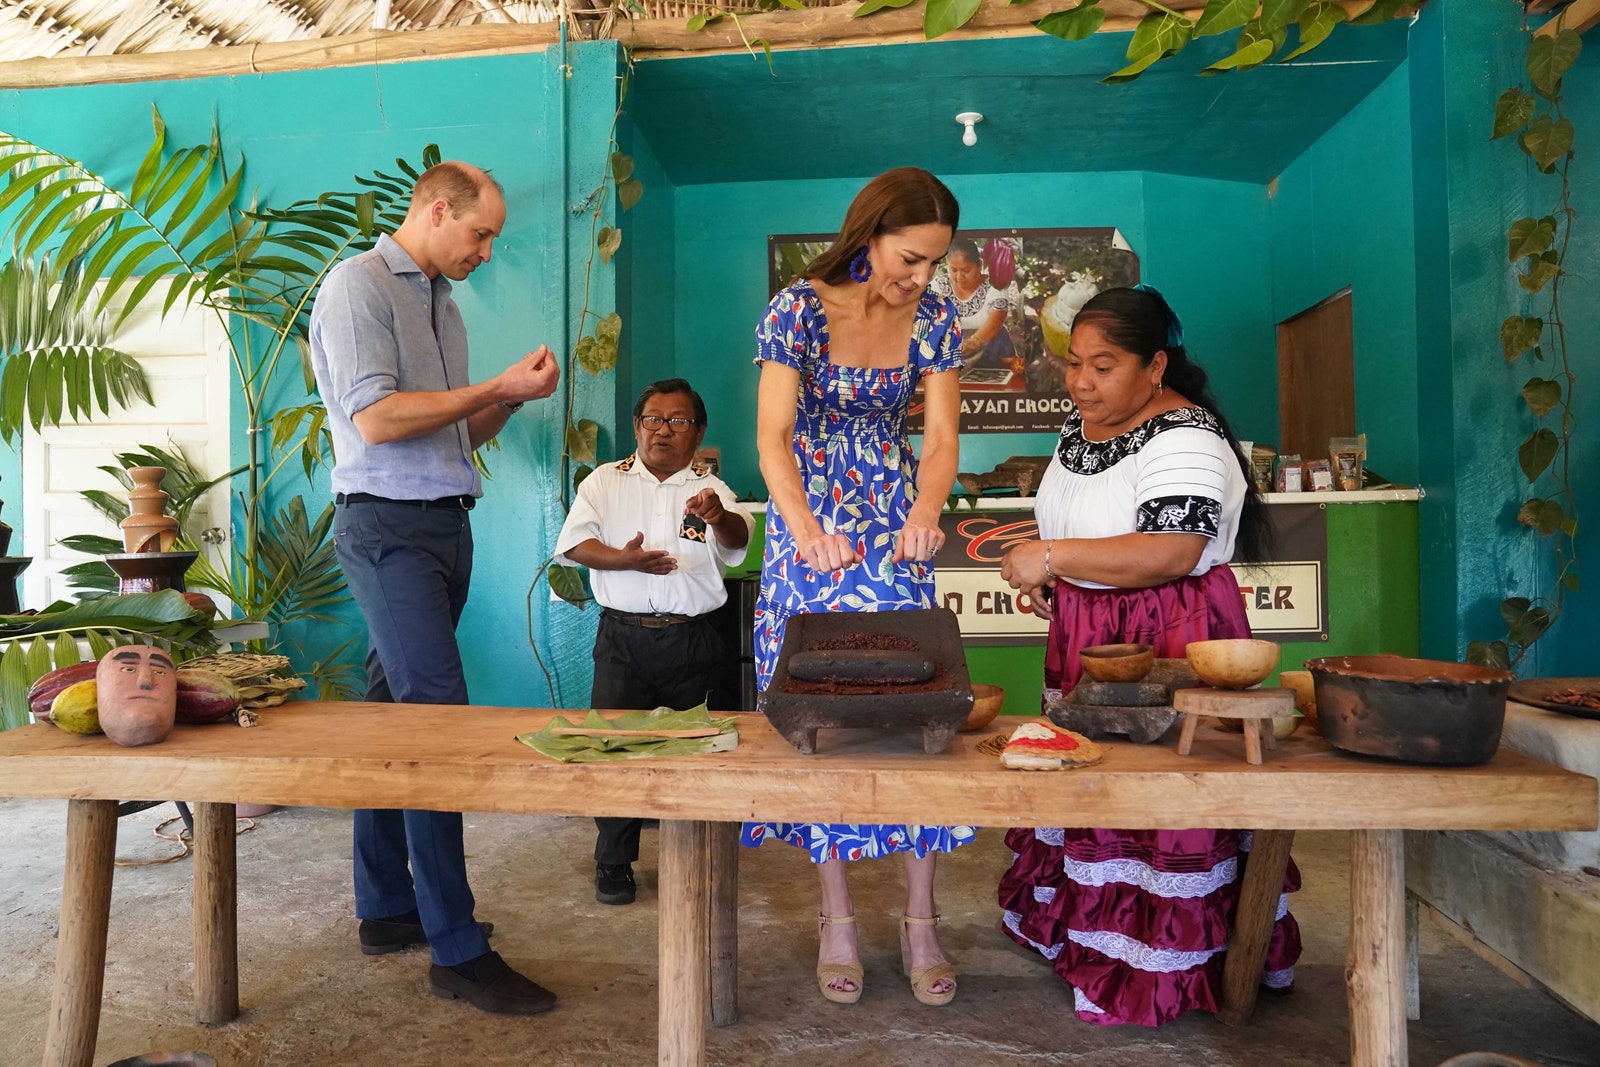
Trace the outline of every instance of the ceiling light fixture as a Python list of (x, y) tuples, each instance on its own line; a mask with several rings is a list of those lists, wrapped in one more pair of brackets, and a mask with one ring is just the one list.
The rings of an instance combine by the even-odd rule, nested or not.
[(983, 115), (976, 112), (968, 111), (959, 113), (955, 117), (955, 121), (965, 127), (962, 137), (962, 142), (969, 147), (974, 146), (977, 142), (977, 135), (975, 129), (975, 124), (983, 120)]

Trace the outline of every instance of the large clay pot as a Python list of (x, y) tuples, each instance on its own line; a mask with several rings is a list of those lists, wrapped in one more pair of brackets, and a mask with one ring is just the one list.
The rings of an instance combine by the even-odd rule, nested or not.
[(130, 748), (161, 742), (172, 732), (175, 720), (177, 679), (175, 666), (165, 649), (147, 645), (130, 645), (114, 648), (99, 661), (96, 674), (98, 712), (101, 729), (116, 743)]

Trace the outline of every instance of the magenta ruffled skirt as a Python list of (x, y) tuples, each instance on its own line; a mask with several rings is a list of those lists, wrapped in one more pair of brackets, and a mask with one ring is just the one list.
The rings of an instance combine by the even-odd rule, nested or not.
[[(1236, 907), (1239, 881), (1249, 850), (1250, 833), (1231, 830), (1130, 831), (1106, 829), (1015, 828), (1005, 838), (1016, 855), (998, 888), (1006, 929), (1013, 939), (1042, 953), (1073, 990), (1078, 1017), (1097, 1024), (1161, 1025), (1193, 1009), (1218, 1010), (1222, 964)], [(1045, 668), (1046, 702), (1075, 687), (1080, 672), (1078, 650), (1100, 643), (1137, 642), (1153, 644), (1157, 657), (1180, 658), (1188, 641), (1250, 636), (1241, 596), (1230, 569), (1221, 565), (1204, 574), (1145, 590), (1089, 590), (1061, 583), (1056, 590)], [(1298, 927), (1288, 908), (1288, 894), (1299, 889), (1299, 873), (1291, 860), (1267, 953), (1263, 983), (1279, 991), (1293, 988), (1293, 965), (1301, 953)]]

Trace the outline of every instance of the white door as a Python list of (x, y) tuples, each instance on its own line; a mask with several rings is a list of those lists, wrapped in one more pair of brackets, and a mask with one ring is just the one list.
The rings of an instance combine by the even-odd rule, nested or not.
[[(22, 576), (22, 606), (37, 608), (72, 595), (61, 569), (91, 558), (57, 544), (62, 537), (91, 533), (120, 538), (120, 531), (78, 494), (85, 489), (98, 489), (121, 496), (121, 483), (97, 468), (117, 463), (116, 455), (149, 445), (179, 450), (208, 478), (229, 470), (229, 409), (231, 370), (226, 335), (215, 313), (203, 307), (175, 308), (162, 318), (159, 295), (153, 295), (130, 315), (111, 344), (137, 357), (148, 376), (153, 402), (95, 415), (90, 421), (26, 432), (23, 442), (23, 504), (24, 546), (12, 546), (11, 553), (30, 555), (34, 560)], [(191, 530), (230, 530), (227, 483), (213, 488), (192, 512)], [(226, 544), (206, 546), (213, 558)], [(158, 285), (154, 292), (164, 294), (166, 286)]]

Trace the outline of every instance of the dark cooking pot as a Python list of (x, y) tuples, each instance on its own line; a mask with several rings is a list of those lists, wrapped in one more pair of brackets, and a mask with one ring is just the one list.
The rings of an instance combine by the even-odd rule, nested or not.
[(1318, 729), (1334, 747), (1365, 755), (1432, 764), (1472, 764), (1489, 760), (1497, 750), (1504, 719), (1507, 691), (1514, 677), (1510, 672), (1459, 663), (1379, 655), (1314, 659), (1304, 664), (1314, 680)]

